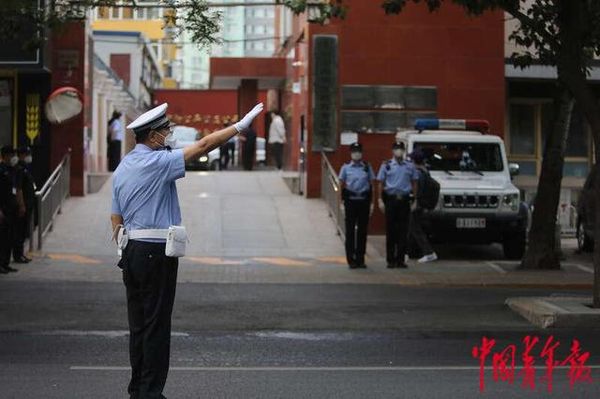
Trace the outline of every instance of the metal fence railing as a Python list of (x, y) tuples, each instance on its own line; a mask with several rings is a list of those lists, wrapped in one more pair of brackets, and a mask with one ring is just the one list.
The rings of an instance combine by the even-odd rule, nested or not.
[(336, 172), (329, 161), (326, 154), (322, 151), (321, 192), (321, 196), (326, 203), (328, 208), (329, 216), (334, 220), (339, 235), (345, 238), (345, 229), (344, 216), (341, 210), (341, 206), (340, 183)]
[[(60, 213), (63, 203), (70, 193), (70, 178), (71, 156), (71, 150), (69, 149), (68, 153), (64, 156), (62, 160), (47, 180), (43, 187), (38, 191), (36, 191), (36, 197), (37, 205), (36, 210), (37, 228), (37, 249), (41, 251), (43, 243), (43, 238), (47, 232), (52, 230), (53, 225), (56, 215)], [(29, 246), (31, 251), (33, 248), (33, 225), (30, 228), (30, 241)]]

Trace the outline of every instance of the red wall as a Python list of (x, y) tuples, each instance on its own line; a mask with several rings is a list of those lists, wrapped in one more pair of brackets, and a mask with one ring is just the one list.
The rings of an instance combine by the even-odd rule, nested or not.
[[(86, 47), (85, 42), (85, 27), (82, 21), (68, 23), (65, 27), (53, 36), (51, 41), (52, 55), (52, 91), (65, 85), (77, 88), (84, 97), (84, 110), (90, 108), (89, 96), (84, 95), (86, 91), (84, 85)], [(85, 186), (84, 182), (85, 174), (84, 155), (83, 157), (84, 145), (83, 141), (84, 133), (84, 111), (74, 118), (66, 123), (51, 126), (51, 154), (50, 161), (52, 170), (58, 165), (70, 147), (71, 149), (71, 174), (70, 187), (71, 195), (78, 196), (84, 195)], [(70, 63), (65, 62), (65, 58), (71, 60), (70, 56), (74, 54), (74, 63), (71, 68), (67, 67)]]
[[(379, 1), (348, 0), (349, 11), (346, 20), (335, 20), (327, 26), (309, 25), (309, 37), (306, 43), (309, 57), (311, 53), (312, 34), (337, 34), (339, 39), (339, 84), (402, 85), (427, 85), (436, 86), (438, 91), (438, 117), (443, 118), (476, 118), (489, 120), (492, 132), (503, 136), (505, 94), (504, 71), (504, 16), (502, 12), (487, 13), (480, 17), (474, 18), (467, 16), (460, 7), (446, 2), (438, 12), (430, 13), (425, 5), (408, 3), (403, 13), (396, 16), (385, 16)], [(311, 152), (310, 130), (312, 125), (311, 104), (311, 73), (313, 65), (311, 60), (307, 74), (309, 90), (305, 93), (308, 133), (307, 196), (317, 198), (320, 194), (320, 154)], [(365, 157), (373, 166), (376, 171), (383, 160), (391, 156), (392, 135), (382, 134), (361, 134), (358, 139), (363, 145)], [(335, 152), (328, 155), (336, 170), (348, 159), (347, 147), (341, 147)], [(371, 232), (382, 232), (382, 216), (377, 211)]]
[(117, 74), (124, 82), (127, 87), (129, 87), (131, 70), (130, 65), (130, 54), (110, 54), (110, 68), (114, 70)]
[[(224, 120), (242, 117), (244, 115), (238, 115), (238, 90), (193, 90), (165, 89), (163, 90), (156, 90), (153, 95), (153, 99), (155, 106), (166, 101), (169, 105), (167, 113), (173, 122), (181, 125), (192, 126), (198, 129), (201, 133), (205, 134), (222, 128)], [(265, 123), (264, 118), (259, 117), (256, 121), (254, 126), (258, 136), (264, 137), (265, 129)], [(258, 91), (258, 101), (266, 102), (266, 91)]]

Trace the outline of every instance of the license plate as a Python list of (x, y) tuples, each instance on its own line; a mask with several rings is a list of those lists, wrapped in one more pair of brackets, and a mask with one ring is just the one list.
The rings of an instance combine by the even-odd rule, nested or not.
[(456, 221), (456, 227), (460, 229), (482, 229), (486, 228), (486, 219), (484, 218), (457, 218)]

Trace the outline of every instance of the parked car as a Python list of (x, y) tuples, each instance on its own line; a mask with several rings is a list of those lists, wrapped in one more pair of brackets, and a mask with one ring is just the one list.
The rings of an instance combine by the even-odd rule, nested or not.
[(578, 247), (579, 251), (590, 252), (594, 249), (594, 234), (595, 214), (594, 195), (593, 190), (594, 186), (595, 172), (593, 168), (586, 180), (580, 195), (577, 205), (577, 221), (576, 234)]
[[(186, 162), (186, 170), (219, 170), (219, 161), (220, 153), (219, 148), (216, 148), (207, 155), (203, 155), (195, 159)], [(177, 142), (177, 148), (182, 148), (191, 144), (200, 139), (200, 135), (196, 128), (186, 126), (175, 126), (173, 129), (173, 135)]]

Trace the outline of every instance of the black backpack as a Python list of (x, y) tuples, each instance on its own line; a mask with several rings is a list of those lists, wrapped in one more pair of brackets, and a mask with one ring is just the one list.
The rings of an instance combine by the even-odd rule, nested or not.
[(417, 198), (419, 207), (426, 209), (431, 210), (435, 208), (439, 200), (440, 188), (440, 184), (433, 178), (431, 176), (428, 171), (422, 170), (424, 169), (419, 169), (420, 177), (419, 176), (418, 187), (419, 194)]

